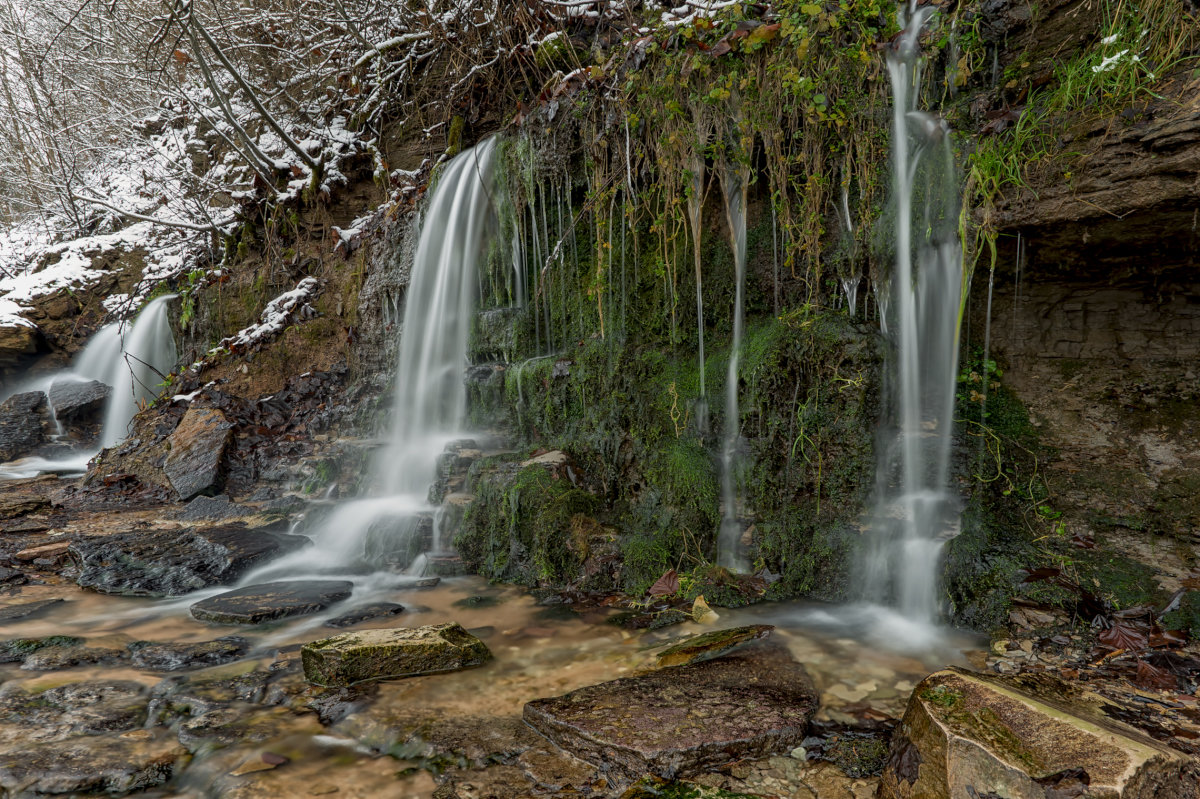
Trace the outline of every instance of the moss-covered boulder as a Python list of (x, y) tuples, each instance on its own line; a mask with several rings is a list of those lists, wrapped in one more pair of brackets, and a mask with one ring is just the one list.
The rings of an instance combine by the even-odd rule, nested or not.
[(485, 644), (455, 622), (414, 628), (371, 630), (348, 633), (312, 642), (301, 648), (301, 654), (305, 676), (312, 683), (323, 686), (346, 686), (367, 681), (396, 678), (451, 671), (482, 665), (491, 659), (492, 654)]
[(1111, 797), (1115, 799), (1194, 799), (1200, 795), (1200, 764), (1156, 741), (1105, 716), (1102, 698), (1051, 678), (993, 679), (953, 669), (934, 673), (916, 687), (903, 720), (894, 737), (879, 794), (883, 799), (915, 799), (919, 797), (1001, 796), (1016, 799), (1050, 799), (1056, 797)]

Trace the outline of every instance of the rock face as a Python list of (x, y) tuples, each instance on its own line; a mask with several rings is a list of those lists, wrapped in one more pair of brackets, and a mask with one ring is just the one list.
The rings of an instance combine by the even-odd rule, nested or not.
[(27, 357), (36, 353), (38, 348), (39, 332), (37, 328), (25, 325), (13, 325), (11, 326), (0, 326), (0, 369), (16, 366), (21, 361)]
[(738, 760), (786, 752), (803, 741), (807, 724), (817, 705), (817, 697), (807, 673), (782, 646), (763, 642), (722, 658), (586, 687), (556, 698), (538, 699), (525, 705), (523, 717), (528, 724), (568, 752), (607, 771), (617, 784), (632, 782), (647, 774), (668, 778), (685, 777)]
[(67, 424), (79, 421), (93, 421), (102, 409), (111, 391), (108, 386), (98, 381), (57, 380), (49, 387), (48, 396), (55, 416), (60, 423)]
[(1105, 717), (1101, 698), (1051, 678), (1012, 680), (985, 677), (955, 670), (944, 670), (927, 677), (915, 690), (901, 725), (897, 730), (879, 794), (883, 799), (916, 799), (920, 797), (1004, 797), (1008, 799), (1063, 799), (1078, 797), (1110, 797), (1124, 799), (1194, 799), (1200, 795), (1200, 764), (1135, 731)]
[(27, 392), (13, 395), (0, 404), (0, 462), (9, 461), (25, 455), (44, 442), (43, 412), (46, 405), (46, 395), (41, 392)]
[(190, 609), (191, 615), (198, 620), (229, 624), (256, 624), (272, 620), (318, 612), (349, 597), (352, 593), (353, 583), (346, 581), (318, 581), (284, 581), (258, 584), (220, 594), (193, 604)]
[(340, 635), (306, 644), (301, 651), (305, 676), (309, 681), (322, 686), (347, 686), (364, 681), (402, 677), (457, 670), (483, 664), (492, 658), (492, 654), (485, 644), (456, 623), (420, 627), (384, 630), (368, 630)]
[(216, 409), (190, 408), (169, 438), (170, 451), (166, 458), (164, 470), (173, 488), (182, 500), (188, 500), (200, 494), (218, 493), (222, 484), (221, 461), (232, 438), (232, 428), (221, 411)]
[(72, 543), (67, 552), (81, 569), (77, 581), (80, 586), (106, 593), (140, 596), (175, 596), (209, 586), (231, 583), (253, 566), (301, 548), (309, 543), (308, 538), (282, 533), (278, 527), (248, 528), (230, 525), (210, 528), (149, 531), (83, 539)]

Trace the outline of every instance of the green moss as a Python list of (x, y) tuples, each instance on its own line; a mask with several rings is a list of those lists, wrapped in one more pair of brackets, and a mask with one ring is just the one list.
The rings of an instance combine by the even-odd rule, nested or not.
[(1162, 623), (1167, 629), (1184, 630), (1188, 632), (1193, 639), (1200, 639), (1200, 591), (1188, 591), (1181, 599), (1179, 608), (1165, 615), (1162, 619)]

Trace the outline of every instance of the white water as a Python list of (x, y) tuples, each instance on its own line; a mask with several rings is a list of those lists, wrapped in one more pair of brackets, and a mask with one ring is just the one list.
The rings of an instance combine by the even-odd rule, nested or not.
[(469, 335), (477, 297), (476, 278), (488, 234), (495, 228), (495, 210), (491, 201), (494, 143), (488, 140), (454, 158), (440, 175), (423, 218), (408, 289), (387, 444), (378, 454), (374, 464), (374, 495), (341, 504), (313, 531), (314, 545), (252, 574), (245, 582), (257, 582), (289, 574), (369, 572), (391, 561), (407, 567), (413, 538), (421, 520), (435, 513), (427, 497), (436, 478), (437, 460), (447, 444), (461, 437), (466, 411), (465, 371)]
[(718, 564), (735, 572), (749, 572), (749, 566), (741, 547), (742, 528), (738, 518), (738, 505), (735, 483), (736, 456), (740, 430), (738, 394), (739, 363), (743, 330), (743, 298), (747, 257), (746, 212), (749, 177), (747, 168), (725, 164), (720, 172), (725, 196), (725, 204), (733, 248), (736, 278), (735, 304), (730, 354), (726, 379), (725, 417), (721, 475), (723, 516), (718, 538)]
[[(20, 390), (48, 392), (55, 383), (98, 381), (110, 387), (111, 392), (106, 404), (103, 424), (97, 447), (62, 458), (48, 459), (37, 457), (21, 459), (0, 467), (0, 479), (32, 477), (45, 472), (80, 473), (86, 471), (88, 462), (103, 448), (112, 447), (128, 435), (130, 425), (140, 406), (154, 398), (165, 378), (174, 367), (177, 359), (176, 345), (169, 323), (167, 303), (177, 295), (165, 295), (150, 302), (132, 323), (120, 322), (105, 326), (96, 333), (77, 357), (71, 369), (24, 385)], [(61, 435), (61, 426), (55, 418), (56, 427)]]
[(705, 370), (704, 317), (702, 280), (702, 218), (705, 178), (705, 163), (702, 155), (696, 155), (693, 160), (690, 193), (688, 197), (688, 213), (692, 233), (694, 262), (698, 344), (699, 388), (699, 396), (696, 408), (697, 421), (696, 426), (702, 435), (708, 431), (708, 412)]
[[(916, 624), (933, 625), (938, 613), (938, 578), (941, 547), (958, 529), (958, 499), (948, 488), (962, 281), (962, 252), (956, 229), (960, 199), (948, 130), (939, 118), (916, 109), (920, 74), (918, 36), (933, 9), (909, 7), (909, 18), (900, 20), (904, 31), (887, 61), (894, 93), (893, 154), (896, 225), (896, 263), (886, 295), (895, 315), (886, 323), (895, 338), (896, 354), (890, 392), (899, 427), (893, 444), (883, 446), (878, 503), (865, 568), (867, 598), (892, 606)], [(914, 203), (920, 208), (914, 224)]]

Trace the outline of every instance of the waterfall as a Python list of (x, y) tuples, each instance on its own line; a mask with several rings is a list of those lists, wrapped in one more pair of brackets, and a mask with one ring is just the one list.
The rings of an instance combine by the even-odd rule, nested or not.
[(128, 435), (131, 423), (141, 404), (153, 399), (177, 360), (176, 346), (169, 322), (167, 303), (177, 295), (167, 295), (155, 299), (146, 306), (126, 333), (123, 322), (101, 329), (83, 352), (74, 371), (79, 375), (98, 380), (110, 386), (112, 391), (107, 404), (100, 442), (101, 448), (113, 447)]
[(725, 164), (720, 173), (725, 196), (725, 204), (733, 248), (736, 282), (733, 328), (726, 381), (725, 414), (721, 477), (723, 515), (718, 540), (718, 564), (736, 572), (745, 572), (750, 569), (741, 550), (741, 526), (738, 520), (738, 506), (735, 485), (736, 452), (740, 433), (738, 394), (739, 362), (743, 329), (743, 300), (747, 254), (746, 225), (746, 210), (749, 180), (748, 168)]
[[(0, 471), (0, 478), (30, 477), (42, 472), (81, 472), (86, 470), (88, 461), (102, 449), (114, 446), (128, 435), (131, 423), (141, 404), (154, 398), (165, 378), (175, 366), (177, 358), (176, 346), (169, 322), (167, 303), (178, 295), (166, 295), (155, 299), (142, 310), (131, 325), (126, 321), (107, 325), (93, 335), (70, 368), (22, 388), (49, 393), (54, 383), (98, 381), (110, 386), (111, 392), (106, 403), (102, 428), (97, 447), (66, 458), (25, 458)], [(63, 430), (56, 417), (54, 421), (60, 435)]]
[(437, 459), (448, 443), (462, 436), (467, 398), (464, 380), (469, 336), (477, 300), (476, 282), (488, 235), (494, 232), (496, 212), (492, 201), (494, 144), (490, 139), (452, 158), (438, 179), (422, 221), (406, 297), (388, 439), (373, 463), (373, 495), (341, 504), (312, 532), (315, 545), (280, 561), (247, 579), (260, 582), (265, 572), (304, 573), (352, 568), (372, 571), (389, 561), (408, 566), (421, 519), (435, 513), (427, 498), (437, 473)]
[[(918, 36), (934, 9), (912, 7), (901, 23), (904, 29), (887, 61), (893, 89), (893, 184), (896, 219), (896, 260), (881, 314), (889, 304), (894, 315), (887, 325), (895, 341), (894, 368), (890, 383), (892, 410), (897, 414), (898, 432), (894, 445), (882, 447), (879, 496), (866, 567), (867, 594), (871, 599), (894, 605), (906, 619), (929, 625), (936, 619), (940, 549), (958, 530), (958, 504), (948, 487), (959, 332), (963, 252), (956, 232), (960, 199), (948, 128), (941, 119), (916, 109), (920, 75)], [(914, 204), (921, 210), (914, 221)]]
[(687, 199), (689, 219), (692, 231), (694, 261), (698, 343), (699, 393), (696, 409), (697, 420), (696, 427), (702, 435), (708, 431), (708, 411), (705, 372), (704, 320), (702, 278), (702, 219), (705, 163), (702, 155), (698, 153), (693, 159), (690, 193)]

